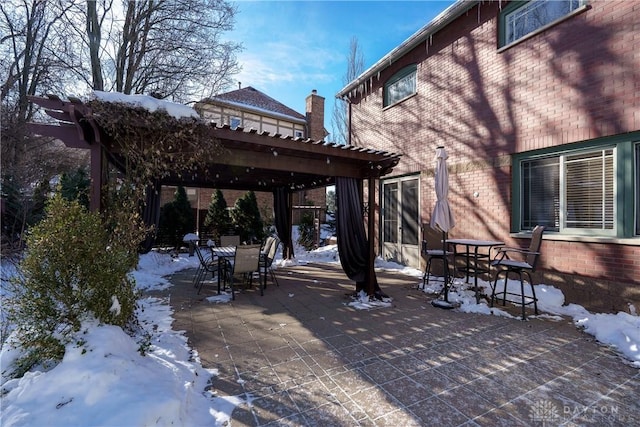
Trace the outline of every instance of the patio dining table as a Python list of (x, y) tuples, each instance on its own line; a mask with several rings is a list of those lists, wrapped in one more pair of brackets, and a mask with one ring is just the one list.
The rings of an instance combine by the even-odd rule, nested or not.
[[(491, 248), (499, 246), (504, 246), (505, 243), (501, 241), (471, 239), (447, 239), (446, 243), (454, 245), (454, 265), (456, 256), (463, 256), (465, 259), (465, 266), (457, 269), (466, 274), (466, 283), (469, 283), (469, 279), (472, 273), (474, 279), (473, 286), (473, 290), (475, 291), (476, 303), (479, 303), (481, 295), (478, 285), (478, 275), (482, 273), (488, 273), (490, 269)], [(479, 262), (487, 260), (487, 267), (482, 267)], [(456, 246), (464, 246), (465, 250), (459, 252)], [(479, 248), (487, 248), (487, 252), (480, 252)]]
[(230, 262), (235, 256), (236, 250), (236, 246), (220, 246), (222, 247), (215, 246), (211, 246), (210, 249), (213, 257), (218, 257), (219, 260), (218, 265), (218, 294), (220, 294), (221, 288), (221, 279), (223, 272), (223, 267), (226, 262)]

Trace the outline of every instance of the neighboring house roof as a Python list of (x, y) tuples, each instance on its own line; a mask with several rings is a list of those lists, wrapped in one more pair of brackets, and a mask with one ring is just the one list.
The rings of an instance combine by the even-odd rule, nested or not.
[(420, 44), (426, 41), (431, 36), (448, 25), (457, 18), (480, 2), (477, 0), (458, 0), (446, 9), (427, 24), (361, 74), (357, 78), (346, 85), (341, 91), (336, 94), (336, 98), (342, 98), (350, 95), (351, 92), (356, 91), (367, 81), (375, 76), (379, 77), (379, 73)]
[(250, 86), (218, 95), (202, 100), (201, 103), (213, 103), (226, 105), (232, 107), (253, 111), (262, 114), (268, 113), (284, 117), (294, 121), (306, 123), (306, 117), (260, 91)]

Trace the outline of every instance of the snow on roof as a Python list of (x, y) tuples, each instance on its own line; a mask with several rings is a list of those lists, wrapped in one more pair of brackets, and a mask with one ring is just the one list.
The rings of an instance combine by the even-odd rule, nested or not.
[(161, 109), (166, 111), (170, 115), (177, 119), (188, 117), (200, 118), (199, 114), (192, 108), (184, 105), (162, 100), (146, 95), (128, 95), (116, 92), (112, 92), (94, 91), (93, 93), (96, 99), (105, 102), (128, 104), (134, 106), (144, 108), (151, 112)]

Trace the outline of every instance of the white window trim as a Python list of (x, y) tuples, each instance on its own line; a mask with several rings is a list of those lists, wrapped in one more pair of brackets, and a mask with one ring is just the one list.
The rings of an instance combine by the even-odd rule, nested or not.
[[(536, 36), (541, 33), (545, 32), (550, 28), (564, 21), (572, 18), (577, 15), (582, 13), (591, 7), (585, 2), (583, 5), (578, 7), (578, 8), (564, 16), (553, 21), (509, 43), (499, 47), (496, 53), (500, 53), (510, 48), (523, 42)], [(503, 31), (506, 31), (506, 28), (503, 28)], [(502, 38), (503, 36), (499, 37)]]
[[(412, 65), (408, 65), (391, 76), (383, 86), (383, 110), (389, 108), (402, 102), (416, 95), (418, 87), (417, 74), (418, 66), (414, 64)], [(409, 78), (412, 78), (413, 82), (413, 91), (400, 98), (391, 101), (388, 96), (391, 88), (395, 85), (399, 84)], [(411, 67), (415, 67), (410, 71), (406, 71)], [(390, 79), (394, 82), (389, 83)], [(396, 77), (401, 74), (401, 77)]]

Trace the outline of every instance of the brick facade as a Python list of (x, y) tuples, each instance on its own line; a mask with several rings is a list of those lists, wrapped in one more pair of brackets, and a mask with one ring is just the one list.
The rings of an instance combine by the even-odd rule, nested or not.
[[(511, 156), (516, 153), (640, 131), (640, 1), (591, 1), (586, 10), (506, 49), (498, 49), (498, 14), (507, 2), (481, 2), (395, 61), (365, 83), (362, 90), (351, 96), (352, 108), (351, 132), (354, 144), (404, 154), (393, 175), (420, 174), (420, 214), (422, 222), (428, 222), (435, 202), (433, 175), (436, 146), (444, 145), (449, 155), (450, 201), (457, 223), (449, 236), (504, 240), (509, 245), (527, 246), (529, 241), (511, 234), (512, 186)], [(640, 239), (585, 239), (545, 235), (536, 280), (557, 286), (564, 292), (568, 303), (578, 303), (595, 310), (627, 310), (629, 302), (640, 305)], [(393, 74), (410, 64), (417, 64), (417, 95), (383, 109), (383, 84)]]

